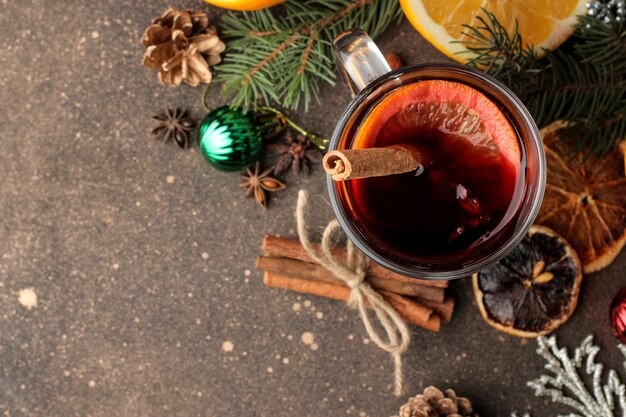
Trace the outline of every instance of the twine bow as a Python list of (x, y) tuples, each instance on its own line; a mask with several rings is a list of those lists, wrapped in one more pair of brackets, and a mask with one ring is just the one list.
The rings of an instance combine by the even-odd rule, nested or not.
[[(351, 241), (347, 239), (347, 255), (345, 264), (332, 254), (333, 243), (332, 236), (334, 232), (341, 229), (336, 219), (331, 221), (327, 226), (323, 234), (320, 252), (316, 251), (312, 246), (307, 233), (304, 213), (308, 198), (308, 193), (304, 190), (299, 190), (296, 213), (298, 235), (301, 243), (310, 258), (333, 273), (336, 277), (345, 282), (351, 290), (348, 305), (358, 310), (369, 336), (378, 347), (390, 353), (393, 357), (395, 368), (394, 382), (395, 388), (394, 393), (398, 396), (402, 395), (404, 383), (401, 354), (407, 349), (410, 342), (410, 336), (407, 325), (394, 309), (365, 281), (369, 260), (362, 252), (355, 248)], [(383, 339), (373, 324), (367, 309), (367, 302), (375, 314), (387, 336), (387, 340)]]

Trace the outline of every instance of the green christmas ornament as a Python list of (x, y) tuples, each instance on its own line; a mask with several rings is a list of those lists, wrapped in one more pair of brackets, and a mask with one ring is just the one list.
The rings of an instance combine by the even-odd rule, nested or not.
[(198, 130), (198, 140), (201, 151), (211, 165), (220, 170), (230, 172), (242, 170), (251, 165), (260, 158), (264, 139), (273, 137), (279, 133), (288, 125), (310, 138), (318, 146), (323, 149), (328, 141), (306, 132), (289, 120), (279, 111), (270, 107), (261, 107), (258, 112), (244, 113), (241, 109), (223, 106), (209, 112), (202, 121)]
[(198, 138), (201, 151), (211, 164), (217, 169), (230, 172), (244, 169), (259, 159), (262, 149), (262, 142), (265, 137), (274, 135), (284, 129), (285, 123), (277, 117), (266, 114), (243, 113), (240, 109), (223, 106), (209, 112), (201, 122), (198, 132)]

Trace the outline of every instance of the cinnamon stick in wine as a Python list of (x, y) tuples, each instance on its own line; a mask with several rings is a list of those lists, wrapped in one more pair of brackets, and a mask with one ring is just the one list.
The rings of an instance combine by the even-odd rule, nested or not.
[[(294, 278), (265, 271), (263, 281), (266, 286), (294, 291), (342, 301), (347, 301), (350, 296), (350, 289), (346, 286), (337, 284)], [(440, 319), (438, 315), (432, 313), (425, 317), (421, 309), (415, 309), (416, 303), (414, 301), (396, 294), (390, 296), (389, 293), (383, 292), (381, 294), (385, 299), (398, 313), (402, 318), (408, 322), (432, 331), (438, 332), (440, 328)]]
[[(298, 240), (289, 238), (270, 235), (266, 235), (263, 240), (262, 247), (264, 254), (269, 256), (291, 258), (306, 262), (314, 262), (308, 255)], [(371, 261), (368, 270), (368, 280), (373, 279), (379, 281), (394, 281), (405, 284), (411, 287), (418, 287), (417, 291), (421, 291), (421, 287), (425, 286), (429, 287), (448, 288), (448, 281), (438, 280), (430, 280), (411, 278), (398, 274), (390, 270), (375, 262)], [(337, 246), (332, 251), (334, 255), (344, 260), (346, 259), (346, 248)], [(319, 245), (316, 243), (312, 243), (314, 249), (319, 251)], [(407, 292), (405, 295), (418, 295), (420, 294)], [(435, 301), (441, 301), (438, 296)]]
[(341, 150), (334, 150), (327, 153), (323, 159), (323, 167), (333, 180), (340, 181), (405, 173), (417, 170), (419, 166), (428, 164), (428, 159), (424, 151), (412, 145), (405, 144), (376, 148)]
[[(332, 283), (337, 283), (341, 284), (343, 283), (328, 270), (319, 264), (305, 262), (294, 259), (277, 257), (262, 256), (256, 258), (256, 268), (264, 271), (281, 274), (298, 278), (314, 280)], [(444, 288), (429, 287), (390, 280), (381, 279), (374, 277), (368, 277), (366, 280), (375, 288), (381, 290), (385, 290), (403, 295), (416, 296), (424, 300), (428, 300), (436, 303), (440, 303), (444, 301)]]

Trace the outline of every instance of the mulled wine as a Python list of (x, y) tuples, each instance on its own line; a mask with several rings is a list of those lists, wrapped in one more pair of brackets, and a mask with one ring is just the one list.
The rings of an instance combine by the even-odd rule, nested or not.
[(354, 97), (338, 121), (323, 162), (330, 199), (335, 215), (350, 240), (370, 258), (397, 273), (418, 278), (445, 279), (465, 277), (496, 262), (512, 250), (523, 238), (537, 216), (545, 190), (546, 162), (539, 132), (530, 114), (518, 98), (502, 84), (482, 72), (460, 65), (444, 63), (427, 63), (391, 70), (383, 55), (366, 33), (357, 28), (340, 33), (332, 44), (339, 69)]
[(517, 213), (522, 200), (524, 185), (522, 171), (523, 151), (518, 134), (505, 113), (488, 97), (476, 89), (463, 83), (444, 80), (422, 80), (401, 86), (390, 92), (367, 113), (355, 129), (350, 149), (363, 149), (405, 144), (415, 145), (427, 159), (415, 172), (346, 181), (342, 197), (363, 233), (367, 235), (370, 244), (378, 247), (383, 252), (391, 252), (418, 263), (427, 264), (445, 263), (449, 259), (470, 258), (475, 251), (500, 239), (510, 239), (514, 228), (506, 228)]

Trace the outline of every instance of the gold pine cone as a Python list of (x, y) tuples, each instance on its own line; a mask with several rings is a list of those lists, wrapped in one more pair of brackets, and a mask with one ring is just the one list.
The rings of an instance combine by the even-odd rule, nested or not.
[(183, 81), (192, 86), (211, 82), (212, 78), (210, 67), (221, 61), (220, 53), (224, 51), (226, 45), (219, 39), (215, 28), (209, 25), (209, 17), (204, 11), (180, 10), (170, 7), (146, 29), (141, 40), (146, 49), (142, 64), (149, 68), (159, 70), (158, 79), (162, 84), (173, 86), (179, 86)]
[(455, 392), (450, 389), (443, 391), (431, 386), (425, 389), (423, 393), (409, 399), (407, 403), (400, 408), (399, 417), (479, 417), (474, 413), (471, 402), (467, 399), (462, 397), (457, 397)]

